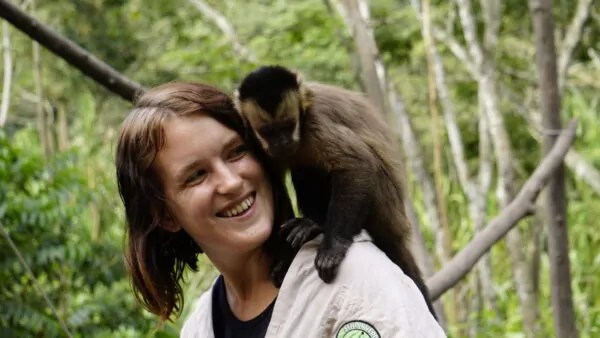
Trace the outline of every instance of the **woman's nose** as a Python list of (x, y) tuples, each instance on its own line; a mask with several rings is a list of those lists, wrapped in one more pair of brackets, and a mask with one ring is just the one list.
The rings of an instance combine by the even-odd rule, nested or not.
[(218, 179), (216, 189), (218, 193), (223, 195), (230, 194), (239, 194), (241, 191), (243, 185), (243, 181), (239, 174), (223, 163), (217, 170), (217, 175)]

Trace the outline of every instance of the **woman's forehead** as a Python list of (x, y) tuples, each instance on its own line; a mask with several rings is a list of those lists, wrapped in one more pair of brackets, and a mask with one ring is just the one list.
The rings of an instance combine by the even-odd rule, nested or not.
[(165, 175), (175, 177), (179, 172), (192, 165), (204, 161), (209, 161), (212, 157), (220, 156), (224, 148), (233, 143), (241, 139), (237, 133), (207, 115), (193, 115), (195, 116), (175, 117), (166, 122), (163, 127), (165, 143), (157, 155), (156, 168)]

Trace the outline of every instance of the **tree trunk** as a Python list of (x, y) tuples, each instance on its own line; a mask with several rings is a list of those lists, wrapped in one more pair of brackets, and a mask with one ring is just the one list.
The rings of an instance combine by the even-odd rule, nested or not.
[[(44, 156), (47, 158), (52, 154), (52, 135), (48, 126), (48, 111), (45, 109), (44, 104), (45, 98), (43, 86), (43, 78), (41, 54), (38, 42), (32, 41), (32, 47), (34, 72), (33, 72), (35, 88), (35, 93), (38, 99), (36, 106), (37, 122), (39, 137)], [(33, 13), (35, 13), (35, 1), (31, 1), (31, 8)]]
[(7, 118), (10, 105), (10, 100), (12, 77), (12, 54), (10, 44), (10, 35), (9, 26), (6, 22), (2, 22), (2, 43), (4, 66), (4, 70), (2, 95), (0, 105), (0, 129), (4, 126)]
[[(548, 228), (548, 248), (550, 259), (550, 264), (553, 313), (557, 337), (562, 338), (578, 337), (572, 298), (569, 255), (569, 248), (566, 211), (567, 207), (565, 188), (564, 167), (562, 161), (548, 184), (545, 194), (545, 218)], [(539, 76), (540, 96), (540, 102), (543, 130), (561, 130), (561, 101), (558, 85), (556, 51), (554, 40), (554, 26), (551, 0), (530, 0), (536, 46), (536, 59)], [(543, 153), (546, 154), (552, 149), (557, 137), (551, 133), (545, 133), (543, 137)]]
[(336, 6), (342, 15), (354, 38), (356, 50), (359, 56), (363, 80), (366, 90), (368, 96), (379, 109), (382, 114), (386, 114), (387, 110), (385, 94), (387, 91), (386, 86), (386, 82), (382, 81), (381, 75), (385, 70), (379, 54), (373, 34), (368, 21), (370, 15), (368, 5), (364, 1), (354, 0), (342, 0), (340, 6), (336, 1)]
[(57, 138), (59, 151), (66, 151), (69, 146), (68, 127), (68, 123), (64, 105), (58, 104), (56, 108), (57, 113), (58, 125)]
[[(429, 0), (423, 0), (422, 7), (422, 33), (427, 52), (428, 93), (429, 99), (428, 101), (431, 118), (431, 131), (433, 139), (433, 161), (435, 188), (437, 200), (436, 202), (443, 231), (438, 232), (443, 235), (436, 243), (442, 247), (442, 263), (445, 264), (453, 257), (452, 242), (452, 233), (449, 226), (446, 212), (447, 208), (444, 196), (442, 185), (443, 176), (442, 171), (442, 149), (440, 140), (439, 121), (439, 116), (437, 108), (437, 96), (436, 81), (432, 48), (430, 8)], [(460, 322), (458, 316), (460, 311), (466, 311), (465, 301), (461, 302), (458, 294), (458, 290), (453, 290), (449, 296), (450, 302), (446, 305), (449, 307), (451, 316), (449, 316), (451, 322), (456, 325)]]

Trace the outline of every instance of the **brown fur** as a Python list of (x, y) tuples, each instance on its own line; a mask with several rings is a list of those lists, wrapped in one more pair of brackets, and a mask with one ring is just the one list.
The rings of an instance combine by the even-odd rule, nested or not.
[[(367, 230), (378, 247), (414, 281), (422, 293), (431, 312), (435, 314), (428, 297), (428, 291), (419, 269), (409, 248), (411, 229), (405, 210), (403, 172), (396, 138), (382, 115), (364, 95), (338, 87), (312, 82), (304, 84), (299, 80), (299, 88), (285, 93), (271, 121), (265, 121), (264, 117), (269, 115), (251, 100), (237, 103), (241, 113), (249, 121), (256, 135), (264, 146), (269, 147), (268, 141), (262, 138), (259, 131), (264, 125), (277, 122), (284, 116), (298, 118), (300, 126), (300, 138), (294, 153), (282, 160), (287, 160), (285, 164), (291, 171), (300, 209), (305, 216), (325, 226), (325, 242), (331, 226), (345, 227), (348, 232), (342, 234), (343, 239), (356, 235), (363, 227)], [(340, 248), (342, 258), (348, 247)]]

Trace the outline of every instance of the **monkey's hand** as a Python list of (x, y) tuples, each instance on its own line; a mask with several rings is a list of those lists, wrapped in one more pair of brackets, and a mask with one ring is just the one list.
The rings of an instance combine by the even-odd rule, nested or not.
[(333, 238), (333, 239), (329, 241), (325, 239), (324, 240), (319, 247), (315, 259), (315, 265), (320, 278), (326, 283), (331, 283), (337, 274), (339, 266), (343, 260), (346, 254), (348, 249), (352, 243), (351, 241), (347, 241), (340, 239)]
[(323, 229), (320, 225), (308, 218), (292, 218), (283, 224), (280, 230), (281, 237), (287, 241), (295, 251), (299, 250), (304, 244), (315, 238), (319, 234), (323, 233)]
[(307, 218), (292, 218), (284, 223), (279, 230), (279, 237), (285, 241), (285, 245), (281, 245), (278, 251), (277, 256), (271, 268), (270, 277), (274, 285), (279, 288), (281, 285), (290, 265), (298, 251), (304, 244), (313, 239), (318, 235), (323, 233), (323, 229), (315, 222)]

